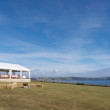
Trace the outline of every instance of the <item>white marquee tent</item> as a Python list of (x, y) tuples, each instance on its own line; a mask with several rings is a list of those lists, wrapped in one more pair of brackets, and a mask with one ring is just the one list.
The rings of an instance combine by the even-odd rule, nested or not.
[(15, 64), (3, 63), (0, 62), (0, 71), (9, 72), (9, 79), (13, 78), (12, 77), (12, 72), (20, 72), (20, 79), (22, 79), (23, 78), (22, 73), (23, 72), (25, 72), (29, 73), (29, 80), (30, 78), (30, 69), (29, 69), (18, 64)]

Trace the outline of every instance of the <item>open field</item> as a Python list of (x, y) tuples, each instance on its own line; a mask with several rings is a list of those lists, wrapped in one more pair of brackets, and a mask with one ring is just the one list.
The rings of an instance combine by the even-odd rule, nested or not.
[[(7, 89), (0, 89), (0, 110), (110, 110), (110, 87), (106, 87), (90, 86), (72, 85), (66, 84), (50, 83), (41, 83), (43, 84), (44, 84), (44, 88), (35, 88), (35, 87), (28, 89), (21, 88)], [(42, 84), (40, 83), (42, 82), (35, 82), (38, 84)]]

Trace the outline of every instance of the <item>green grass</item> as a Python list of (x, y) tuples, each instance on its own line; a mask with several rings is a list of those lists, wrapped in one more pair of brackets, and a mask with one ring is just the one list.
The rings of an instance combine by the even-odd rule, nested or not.
[[(11, 89), (4, 90), (6, 89), (0, 89), (0, 110), (110, 110), (110, 87), (106, 87), (90, 86), (72, 85), (67, 84), (49, 83), (42, 83), (44, 84), (44, 88), (31, 88), (29, 89), (17, 88), (10, 90)], [(41, 83), (37, 82), (35, 83), (39, 84)]]

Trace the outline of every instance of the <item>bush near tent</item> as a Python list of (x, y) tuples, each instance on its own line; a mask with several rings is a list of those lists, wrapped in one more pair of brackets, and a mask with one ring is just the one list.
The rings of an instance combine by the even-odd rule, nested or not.
[(29, 84), (31, 88), (32, 87), (38, 87), (43, 88), (43, 85), (41, 84)]

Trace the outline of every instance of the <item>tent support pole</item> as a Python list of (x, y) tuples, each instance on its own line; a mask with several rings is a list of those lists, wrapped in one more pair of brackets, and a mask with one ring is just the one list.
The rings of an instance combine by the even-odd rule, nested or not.
[(30, 78), (30, 70), (29, 72), (29, 80)]
[(12, 70), (9, 70), (10, 80), (11, 78)]
[(22, 71), (20, 71), (20, 79), (22, 79)]

